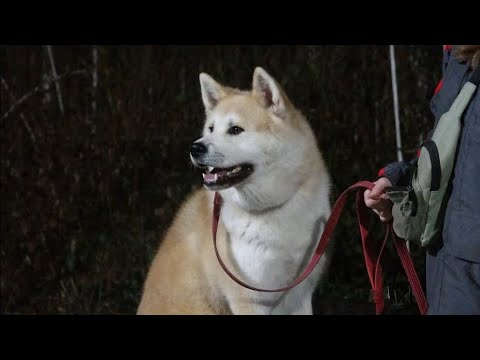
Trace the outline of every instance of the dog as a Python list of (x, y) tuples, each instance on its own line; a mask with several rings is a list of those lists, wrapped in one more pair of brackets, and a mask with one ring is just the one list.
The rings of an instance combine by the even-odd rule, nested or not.
[(160, 245), (147, 276), (137, 314), (297, 314), (312, 315), (312, 297), (320, 279), (326, 275), (332, 254), (331, 244), (309, 277), (292, 289), (281, 292), (259, 292), (247, 289), (234, 282), (222, 269), (215, 255), (212, 239), (212, 217), (214, 193), (218, 192), (223, 200), (218, 230), (218, 245), (220, 254), (230, 270), (249, 285), (266, 289), (284, 287), (297, 278), (310, 260), (331, 211), (330, 198), (331, 179), (314, 134), (304, 115), (294, 106), (276, 80), (261, 67), (254, 69), (252, 89), (248, 91), (222, 85), (206, 73), (201, 73), (199, 79), (206, 118), (202, 137), (191, 145), (190, 158), (192, 163), (203, 170), (203, 187), (195, 192), (184, 202)]

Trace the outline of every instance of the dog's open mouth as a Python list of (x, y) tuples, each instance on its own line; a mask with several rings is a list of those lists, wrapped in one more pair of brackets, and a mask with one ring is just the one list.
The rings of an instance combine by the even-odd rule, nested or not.
[(209, 188), (216, 189), (224, 189), (238, 184), (244, 180), (248, 177), (253, 173), (254, 169), (253, 165), (249, 164), (241, 164), (228, 168), (214, 168), (209, 172), (203, 173), (204, 185)]

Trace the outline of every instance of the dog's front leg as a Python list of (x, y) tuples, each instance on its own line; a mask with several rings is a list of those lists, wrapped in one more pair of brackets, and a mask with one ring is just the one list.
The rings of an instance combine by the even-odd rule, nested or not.
[(235, 315), (271, 315), (272, 313), (272, 308), (268, 306), (262, 305), (253, 305), (249, 304), (248, 306), (243, 307), (239, 307), (235, 309), (232, 308), (232, 313)]
[(230, 302), (230, 309), (233, 315), (268, 315), (272, 314), (273, 307), (270, 302), (266, 301), (262, 301), (262, 299), (248, 297), (244, 296), (245, 297), (237, 298)]
[(303, 303), (297, 307), (285, 306), (284, 304), (280, 304), (275, 307), (266, 304), (256, 303), (238, 303), (231, 307), (232, 313), (235, 315), (313, 315), (313, 312), (311, 300), (306, 299)]
[(293, 310), (290, 314), (293, 315), (313, 315), (313, 311), (312, 304), (311, 300), (307, 299), (306, 299), (304, 303), (299, 307)]
[(312, 293), (310, 288), (308, 288), (308, 283), (304, 283), (295, 288), (288, 291), (289, 292), (283, 295), (271, 313), (274, 315), (313, 315), (312, 297)]

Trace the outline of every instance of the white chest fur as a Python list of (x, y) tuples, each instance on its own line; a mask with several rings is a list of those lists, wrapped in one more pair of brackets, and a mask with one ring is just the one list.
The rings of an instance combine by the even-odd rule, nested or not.
[(318, 239), (320, 227), (319, 219), (326, 219), (328, 214), (321, 214), (322, 209), (306, 211), (301, 199), (294, 202), (290, 202), (279, 208), (259, 214), (250, 214), (226, 203), (222, 211), (222, 220), (229, 234), (228, 243), (230, 254), (234, 260), (235, 270), (242, 280), (254, 286), (267, 289), (278, 288), (289, 284), (298, 276), (300, 271), (305, 267), (312, 254)]

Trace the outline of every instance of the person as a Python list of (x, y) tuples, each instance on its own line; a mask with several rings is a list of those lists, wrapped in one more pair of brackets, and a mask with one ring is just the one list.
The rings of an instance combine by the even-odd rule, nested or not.
[[(463, 128), (460, 137), (445, 216), (440, 246), (426, 249), (426, 293), (428, 305), (428, 315), (469, 314), (480, 314), (480, 187), (478, 181), (480, 181), (480, 91), (477, 90), (464, 113), (462, 120)], [(434, 129), (442, 114), (448, 110), (471, 73), (480, 63), (480, 45), (444, 45), (443, 51), (442, 78), (438, 84), (430, 103), (431, 110), (435, 118)], [(384, 190), (390, 186), (407, 186), (413, 161), (393, 162), (380, 170), (374, 189), (364, 191), (364, 203), (375, 212), (384, 223), (392, 219), (392, 204)]]

